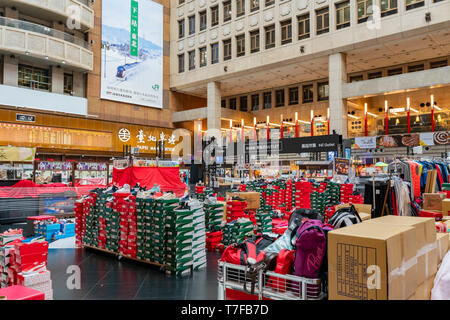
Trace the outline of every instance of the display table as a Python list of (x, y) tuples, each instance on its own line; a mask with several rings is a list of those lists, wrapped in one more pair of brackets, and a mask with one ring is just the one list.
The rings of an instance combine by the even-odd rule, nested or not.
[(24, 231), (24, 235), (25, 237), (29, 237), (34, 235), (34, 223), (35, 221), (39, 221), (46, 220), (55, 219), (55, 217), (50, 215), (41, 215), (39, 216), (31, 216), (26, 218), (27, 222), (26, 227)]
[(45, 300), (45, 295), (43, 292), (28, 288), (23, 286), (18, 285), (14, 285), (4, 288), (0, 289), (0, 297), (6, 297), (6, 300)]

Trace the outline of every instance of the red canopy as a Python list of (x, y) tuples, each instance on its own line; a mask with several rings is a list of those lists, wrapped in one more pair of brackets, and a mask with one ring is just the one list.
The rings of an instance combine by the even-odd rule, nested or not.
[(159, 185), (162, 192), (173, 191), (177, 196), (181, 197), (184, 193), (187, 186), (180, 179), (178, 167), (130, 167), (123, 169), (113, 169), (113, 183), (120, 187), (127, 183), (132, 187), (138, 183), (142, 186), (151, 189), (155, 184)]

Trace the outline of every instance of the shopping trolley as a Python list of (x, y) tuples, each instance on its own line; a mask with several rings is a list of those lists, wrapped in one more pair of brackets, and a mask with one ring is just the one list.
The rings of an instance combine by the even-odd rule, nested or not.
[[(318, 300), (325, 299), (327, 296), (323, 289), (321, 279), (312, 279), (300, 277), (292, 275), (284, 275), (269, 271), (260, 270), (256, 277), (250, 277), (248, 273), (248, 266), (237, 265), (219, 261), (218, 264), (218, 300), (235, 300), (239, 299), (256, 300)], [(253, 281), (254, 289), (253, 294), (248, 291), (251, 286)]]

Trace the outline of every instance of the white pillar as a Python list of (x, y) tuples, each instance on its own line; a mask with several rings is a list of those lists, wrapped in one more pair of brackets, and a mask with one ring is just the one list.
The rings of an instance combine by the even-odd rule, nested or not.
[(3, 83), (4, 85), (13, 86), (18, 86), (18, 60), (17, 58), (13, 58), (9, 55), (5, 54), (7, 55), (4, 55), (3, 68)]
[(51, 79), (52, 85), (51, 92), (61, 94), (65, 93), (64, 92), (64, 70), (60, 67), (52, 66), (51, 69)]
[(207, 84), (207, 130), (213, 129), (220, 130), (221, 128), (221, 98), (220, 83), (216, 82), (211, 82)]
[(337, 134), (341, 134), (345, 140), (347, 137), (347, 105), (342, 96), (342, 84), (346, 82), (347, 75), (346, 66), (346, 53), (336, 53), (329, 56), (329, 97), (330, 119), (330, 135), (335, 130)]

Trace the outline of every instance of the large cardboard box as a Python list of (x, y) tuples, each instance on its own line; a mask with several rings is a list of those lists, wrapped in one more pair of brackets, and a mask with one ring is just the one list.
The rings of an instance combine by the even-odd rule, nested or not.
[(433, 288), (434, 284), (434, 279), (436, 275), (437, 274), (434, 274), (425, 281), (418, 287), (414, 296), (414, 300), (430, 300), (431, 298), (431, 292)]
[(441, 203), (441, 208), (443, 216), (449, 216), (450, 214), (450, 199), (443, 199)]
[(442, 208), (442, 201), (447, 196), (443, 193), (424, 193), (423, 196), (423, 209), (428, 210), (441, 210)]
[(233, 193), (226, 193), (227, 198), (233, 196), (237, 196), (247, 201), (247, 209), (256, 209), (260, 208), (260, 193), (258, 192), (235, 192)]
[[(372, 205), (368, 204), (353, 204), (353, 205), (357, 211), (363, 221), (365, 221), (371, 219), (371, 217)], [(348, 203), (345, 204), (341, 204), (336, 206), (336, 211), (342, 208), (348, 207), (352, 205)]]
[(442, 262), (442, 261), (444, 257), (447, 253), (449, 249), (449, 239), (450, 241), (449, 234), (447, 233), (437, 233), (437, 243), (439, 258), (439, 263)]
[(437, 272), (438, 256), (438, 252), (436, 240), (436, 233), (435, 220), (432, 218), (426, 218), (403, 216), (394, 216), (390, 215), (369, 220), (364, 222), (364, 224), (372, 224), (397, 225), (412, 227), (414, 228), (416, 233), (414, 241), (417, 246), (417, 253), (416, 253), (418, 269), (417, 280), (417, 284), (420, 285), (433, 274)]
[(329, 300), (377, 300), (396, 299), (405, 300), (414, 294), (417, 287), (417, 266), (414, 259), (417, 252), (414, 228), (405, 226), (395, 225), (361, 223), (328, 232)]

